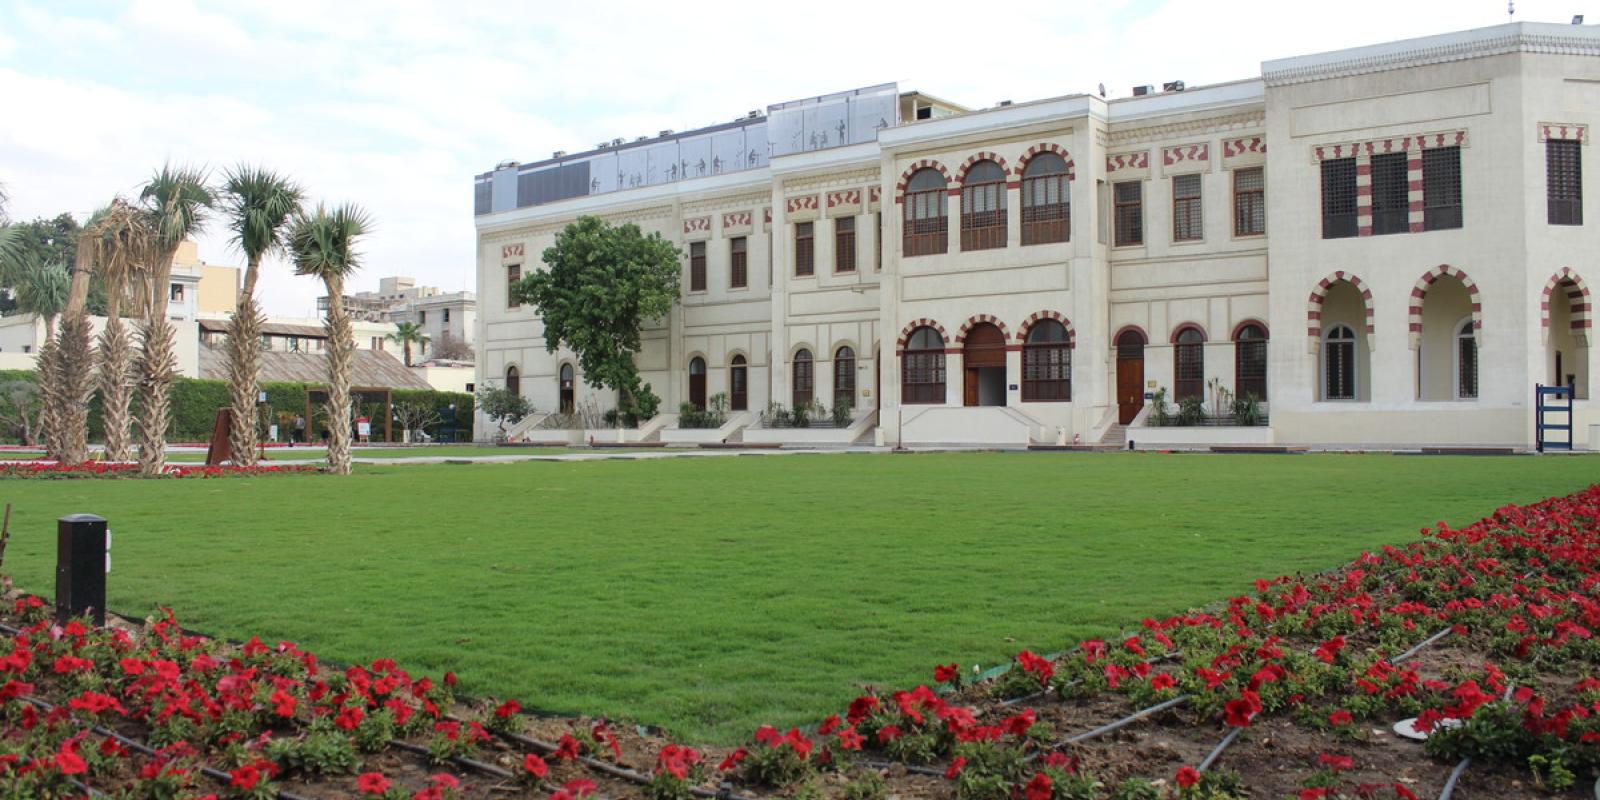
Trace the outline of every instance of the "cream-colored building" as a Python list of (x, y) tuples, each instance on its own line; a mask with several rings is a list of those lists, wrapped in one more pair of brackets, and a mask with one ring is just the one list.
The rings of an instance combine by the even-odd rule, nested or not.
[[(646, 330), (638, 364), (668, 411), (727, 392), (737, 418), (718, 434), (762, 440), (756, 414), (769, 404), (853, 404), (852, 438), (876, 427), (883, 442), (1012, 444), (1138, 440), (1141, 446), (1248, 444), (1381, 447), (1456, 446), (1530, 447), (1537, 435), (1536, 384), (1572, 384), (1574, 439), (1581, 448), (1600, 415), (1589, 386), (1595, 367), (1588, 282), (1600, 274), (1600, 220), (1584, 213), (1582, 165), (1600, 106), (1600, 30), (1593, 26), (1519, 23), (1265, 62), (1260, 76), (1206, 87), (1141, 87), (1124, 99), (1084, 94), (971, 110), (890, 84), (772, 106), (724, 125), (604, 146), (531, 164), (507, 163), (475, 179), (479, 295), (477, 384), (515, 387), (545, 412), (586, 400), (609, 409), (615, 396), (586, 386), (570, 352), (546, 353), (536, 310), (508, 303), (508, 284), (534, 268), (560, 228), (587, 213), (661, 234), (684, 250), (682, 303)], [(1227, 411), (1217, 389), (1261, 399), (1269, 424), (1255, 427), (1150, 427), (1153, 394), (1197, 398), (1213, 413)], [(649, 426), (671, 439), (670, 418)]]
[[(430, 340), (429, 345), (414, 349), (414, 360), (418, 361), (447, 342), (455, 342), (472, 348), (476, 332), (476, 295), (468, 291), (445, 292), (436, 287), (418, 285), (414, 278), (405, 275), (380, 278), (378, 290), (352, 293), (343, 299), (353, 319), (396, 324), (406, 322), (418, 324)], [(318, 299), (318, 310), (326, 310), (327, 300), (325, 296)]]

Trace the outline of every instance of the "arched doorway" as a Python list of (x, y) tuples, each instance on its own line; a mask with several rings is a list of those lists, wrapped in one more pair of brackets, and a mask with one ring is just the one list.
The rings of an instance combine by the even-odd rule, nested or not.
[(574, 370), (572, 364), (562, 364), (559, 373), (559, 406), (561, 414), (572, 414), (575, 410), (575, 389)]
[(991, 323), (983, 322), (975, 325), (965, 334), (963, 348), (963, 363), (965, 375), (964, 394), (964, 406), (1002, 406), (1006, 404), (1006, 362), (1005, 337), (998, 327)]
[(520, 374), (518, 368), (514, 366), (507, 366), (505, 374), (505, 388), (513, 394), (520, 396)]
[(1120, 424), (1129, 424), (1137, 415), (1144, 404), (1144, 352), (1146, 341), (1144, 334), (1136, 329), (1129, 329), (1118, 335), (1115, 343), (1117, 348), (1116, 371), (1117, 396)]
[[(1413, 294), (1412, 306), (1420, 308), (1420, 314), (1413, 312), (1413, 318), (1420, 323), (1413, 339), (1416, 344), (1416, 398), (1425, 401), (1471, 400), (1476, 398), (1476, 352), (1473, 323), (1476, 300), (1468, 286), (1458, 274), (1441, 274), (1431, 280), (1420, 298)], [(1464, 363), (1461, 359), (1463, 345), (1460, 335), (1463, 319), (1467, 324), (1467, 336), (1472, 349)], [(1463, 366), (1471, 369), (1472, 375), (1462, 373)]]
[(856, 405), (856, 360), (853, 348), (846, 346), (841, 346), (834, 353), (834, 405), (843, 404), (853, 410)]
[(809, 408), (813, 400), (814, 392), (814, 362), (812, 354), (809, 349), (803, 348), (795, 353), (792, 360), (792, 400), (794, 409)]
[(1590, 397), (1588, 367), (1590, 348), (1589, 295), (1574, 273), (1563, 273), (1552, 279), (1552, 286), (1546, 289), (1547, 321), (1545, 367), (1534, 375), (1542, 375), (1545, 385), (1572, 386), (1576, 400)]
[(742, 355), (734, 355), (731, 361), (730, 372), (730, 408), (735, 411), (746, 411), (748, 406), (748, 386), (746, 358)]
[(691, 359), (689, 366), (689, 401), (697, 410), (706, 410), (706, 365), (704, 359), (698, 356)]
[(1254, 322), (1239, 326), (1234, 335), (1235, 359), (1235, 396), (1241, 400), (1251, 396), (1261, 402), (1267, 402), (1267, 359), (1268, 335), (1265, 326)]

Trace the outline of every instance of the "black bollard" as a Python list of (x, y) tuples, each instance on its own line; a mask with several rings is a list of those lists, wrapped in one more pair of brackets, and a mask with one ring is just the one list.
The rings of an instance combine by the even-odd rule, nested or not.
[(108, 546), (108, 525), (106, 519), (90, 514), (76, 514), (60, 518), (58, 522), (58, 552), (56, 574), (56, 616), (58, 624), (89, 613), (97, 626), (105, 626), (106, 575)]

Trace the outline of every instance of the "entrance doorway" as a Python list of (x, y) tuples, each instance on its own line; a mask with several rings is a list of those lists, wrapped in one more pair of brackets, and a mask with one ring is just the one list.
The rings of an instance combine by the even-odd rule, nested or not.
[(747, 372), (746, 358), (742, 355), (734, 355), (732, 359), (732, 365), (730, 369), (730, 405), (732, 411), (746, 411), (748, 405)]
[(1006, 404), (1006, 356), (1004, 335), (997, 326), (989, 323), (980, 323), (968, 331), (964, 339), (963, 360), (965, 374), (964, 401), (965, 406), (1002, 406)]
[(1116, 341), (1117, 352), (1116, 371), (1117, 396), (1119, 412), (1119, 424), (1129, 424), (1143, 407), (1144, 382), (1144, 350), (1146, 342), (1145, 336), (1137, 330), (1129, 330), (1120, 334)]
[(562, 364), (559, 371), (559, 405), (560, 413), (569, 415), (575, 413), (575, 385), (574, 370), (572, 364)]
[(706, 394), (706, 363), (701, 357), (695, 357), (689, 363), (689, 402), (698, 410), (705, 410), (707, 401)]

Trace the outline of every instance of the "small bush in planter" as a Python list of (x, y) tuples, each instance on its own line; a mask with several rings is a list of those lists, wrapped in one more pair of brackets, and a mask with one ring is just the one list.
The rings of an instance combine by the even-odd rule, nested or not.
[(1177, 424), (1181, 426), (1194, 426), (1202, 423), (1205, 417), (1204, 400), (1201, 396), (1191, 396), (1182, 399), (1179, 403), (1179, 410), (1177, 416)]
[(848, 398), (840, 397), (835, 400), (831, 410), (831, 416), (833, 423), (836, 427), (846, 427), (850, 424), (854, 409)]
[(764, 427), (773, 428), (789, 427), (792, 423), (791, 413), (780, 403), (774, 401), (769, 403), (761, 415), (761, 422)]
[(1236, 424), (1243, 426), (1259, 426), (1263, 424), (1263, 416), (1258, 397), (1252, 392), (1247, 392), (1244, 396), (1235, 398), (1231, 405), (1231, 412)]

